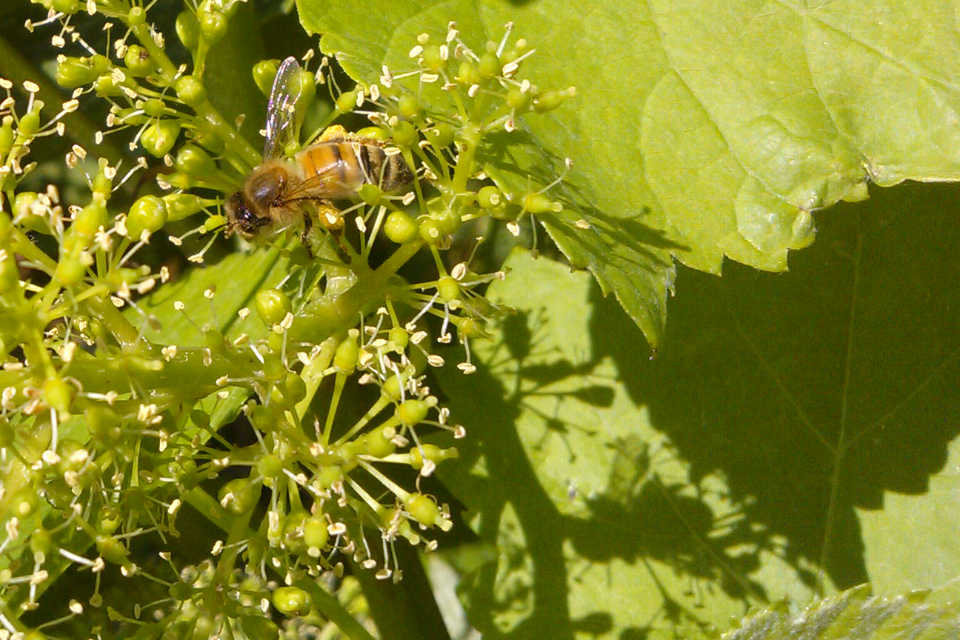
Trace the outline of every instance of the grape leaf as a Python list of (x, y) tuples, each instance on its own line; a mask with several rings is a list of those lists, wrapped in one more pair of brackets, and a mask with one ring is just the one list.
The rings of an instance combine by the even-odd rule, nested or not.
[(786, 640), (796, 638), (879, 640), (910, 637), (932, 640), (955, 638), (960, 631), (960, 618), (955, 607), (947, 607), (927, 603), (925, 594), (919, 593), (896, 597), (870, 597), (868, 588), (853, 589), (810, 606), (798, 615), (791, 616), (780, 607), (760, 612), (744, 620), (739, 628), (723, 635), (722, 640)]
[(948, 462), (948, 446), (960, 433), (960, 327), (954, 310), (960, 306), (960, 264), (952, 257), (959, 242), (954, 188), (907, 185), (874, 193), (872, 200), (821, 215), (822, 241), (796, 257), (790, 273), (775, 276), (735, 266), (721, 279), (684, 268), (677, 281), (688, 294), (675, 299), (666, 338), (655, 359), (649, 359), (638, 332), (581, 274), (561, 280), (564, 266), (515, 254), (507, 281), (491, 286), (490, 299), (517, 309), (489, 344), (470, 344), (480, 365), (473, 379), (445, 369), (439, 374), (455, 418), (467, 426), (461, 469), (441, 469), (480, 537), (498, 548), (499, 558), (473, 571), (464, 590), (473, 623), (485, 633), (514, 638), (551, 620), (558, 633), (588, 624), (597, 637), (690, 637), (724, 627), (735, 606), (781, 599), (803, 604), (813, 595), (872, 581), (886, 594), (957, 583), (960, 550), (951, 538), (956, 520), (955, 463)]
[(302, 24), (323, 36), (321, 48), (336, 56), (353, 79), (375, 84), (384, 64), (397, 73), (413, 68), (408, 54), (420, 32), (442, 39), (449, 21), (455, 21), (465, 43), (474, 48), (501, 38), (507, 22), (538, 51), (524, 63), (524, 72), (540, 87), (577, 87), (578, 96), (551, 114), (525, 117), (491, 168), (521, 184), (542, 184), (556, 173), (559, 158), (572, 158), (575, 168), (559, 192), (568, 210), (542, 221), (574, 266), (591, 269), (604, 291), (612, 290), (655, 348), (662, 335), (667, 294), (674, 280), (673, 261), (718, 274), (726, 257), (764, 270), (786, 270), (788, 250), (809, 245), (815, 233), (810, 211), (866, 196), (868, 181), (887, 186), (906, 180), (956, 180), (960, 175), (959, 94), (952, 80), (960, 63), (960, 43), (954, 30), (957, 2), (881, 0), (800, 3), (687, 0), (657, 0), (628, 4), (603, 0), (584, 5), (553, 0), (510, 2), (503, 0), (380, 0), (361, 4), (339, 0), (297, 0)]

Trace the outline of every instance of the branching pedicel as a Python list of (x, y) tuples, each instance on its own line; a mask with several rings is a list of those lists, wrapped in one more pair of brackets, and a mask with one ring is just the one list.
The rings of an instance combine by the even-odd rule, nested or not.
[[(379, 83), (332, 95), (335, 107), (321, 129), (349, 111), (366, 115), (374, 126), (359, 133), (417, 173), (409, 193), (389, 194), (369, 180), (336, 213), (305, 200), (299, 220), (342, 218), (313, 226), (307, 240), (314, 256), (293, 267), (281, 285), (256, 295), (260, 330), (232, 336), (206, 325), (201, 347), (146, 339), (144, 329), (154, 321), (136, 301), (170, 278), (168, 270), (138, 263), (139, 251), (170, 222), (201, 217), (192, 233), (210, 234), (208, 249), (225, 222), (222, 202), (261, 161), (261, 156), (208, 101), (202, 79), (209, 47), (222, 37), (237, 3), (206, 1), (179, 14), (176, 34), (191, 53), (192, 65), (174, 65), (144, 7), (121, 0), (43, 0), (50, 16), (29, 29), (53, 29), (52, 44), (65, 52), (58, 58), (57, 81), (75, 93), (58, 111), (40, 103), (37, 85), (1, 82), (0, 125), (0, 342), (3, 365), (0, 375), (0, 634), (53, 633), (66, 622), (90, 629), (108, 619), (140, 637), (220, 636), (258, 624), (270, 634), (269, 603), (288, 616), (303, 616), (319, 604), (293, 583), (306, 576), (334, 586), (344, 573), (344, 558), (384, 579), (401, 577), (393, 551), (397, 538), (433, 548), (433, 531), (453, 526), (447, 508), (418, 488), (439, 462), (458, 455), (450, 441), (465, 436), (426, 385), (425, 367), (445, 364), (429, 345), (462, 342), (461, 372), (471, 374), (469, 341), (480, 337), (493, 311), (474, 290), (503, 273), (473, 273), (467, 261), (448, 269), (441, 254), (463, 222), (488, 216), (507, 221), (515, 234), (517, 217), (561, 208), (542, 192), (509, 194), (486, 182), (475, 156), (490, 132), (516, 129), (521, 113), (553, 109), (573, 91), (540, 90), (517, 75), (532, 49), (508, 36), (477, 53), (463, 43), (454, 24), (435, 37), (424, 33), (411, 45), (409, 70), (384, 68)], [(106, 125), (93, 142), (128, 128), (136, 163), (129, 169), (98, 160), (86, 203), (65, 205), (53, 185), (40, 193), (18, 188), (31, 169), (30, 146), (40, 136), (65, 134), (62, 118), (93, 96), (111, 103)], [(187, 563), (176, 555), (177, 517), (185, 502), (226, 533), (201, 563)], [(114, 203), (119, 187), (151, 162), (141, 149), (173, 170), (160, 178), (166, 194), (141, 196), (122, 214)], [(64, 573), (92, 572), (94, 591), (74, 594), (65, 612), (43, 604), (43, 592)], [(257, 441), (245, 447), (218, 435), (210, 414), (242, 404)], [(159, 588), (157, 597), (132, 606), (100, 592), (103, 577), (119, 569), (120, 578)], [(329, 87), (326, 58), (313, 73), (306, 55), (296, 110), (308, 110), (318, 86)], [(303, 225), (295, 220), (257, 239), (285, 253), (299, 252)], [(78, 11), (105, 19), (107, 47), (100, 51), (71, 27)], [(422, 250), (434, 258), (436, 277), (410, 284), (398, 270)], [(360, 384), (379, 388), (363, 410), (341, 405), (345, 393)], [(433, 86), (449, 96), (449, 113), (417, 97)], [(254, 69), (255, 80), (267, 89), (278, 66), (266, 60)], [(76, 144), (66, 158), (67, 168), (80, 172), (89, 152)], [(418, 471), (413, 486), (404, 486), (390, 470), (400, 464)], [(151, 544), (160, 548), (159, 560), (142, 552)], [(202, 263), (205, 249), (189, 257)]]

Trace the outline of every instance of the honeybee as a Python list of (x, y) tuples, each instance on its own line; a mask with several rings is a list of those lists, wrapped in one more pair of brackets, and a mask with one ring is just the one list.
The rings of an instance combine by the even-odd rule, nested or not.
[(225, 204), (228, 232), (236, 231), (248, 239), (269, 228), (283, 228), (303, 220), (305, 236), (311, 227), (314, 215), (324, 227), (333, 230), (342, 227), (342, 218), (333, 201), (353, 198), (364, 184), (374, 184), (386, 192), (394, 192), (410, 184), (413, 179), (413, 173), (399, 154), (387, 155), (383, 141), (350, 133), (338, 125), (330, 126), (311, 144), (288, 159), (283, 154), (299, 136), (296, 108), (300, 85), (300, 66), (295, 58), (289, 57), (281, 63), (274, 80), (267, 108), (263, 162), (255, 168), (246, 179), (242, 189), (231, 196)]

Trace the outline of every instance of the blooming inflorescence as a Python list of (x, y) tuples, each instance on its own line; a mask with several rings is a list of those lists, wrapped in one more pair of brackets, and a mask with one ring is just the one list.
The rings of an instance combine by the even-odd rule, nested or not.
[[(476, 273), (467, 258), (448, 267), (443, 254), (464, 223), (485, 218), (504, 220), (516, 235), (519, 216), (559, 210), (543, 189), (522, 194), (503, 191), (486, 179), (477, 155), (491, 132), (514, 131), (523, 112), (551, 110), (573, 92), (540, 90), (517, 73), (532, 52), (526, 42), (505, 37), (478, 53), (464, 44), (454, 24), (411, 45), (409, 70), (383, 68), (378, 83), (334, 90), (328, 59), (303, 74), (300, 108), (308, 110), (319, 87), (331, 88), (332, 108), (316, 132), (346, 113), (360, 113), (371, 122), (362, 135), (382, 141), (387, 154), (399, 154), (417, 176), (409, 193), (390, 194), (369, 183), (327, 224), (274, 229), (261, 241), (289, 258), (284, 279), (258, 292), (252, 304), (260, 323), (246, 322), (242, 332), (204, 323), (199, 344), (181, 344), (140, 302), (172, 277), (168, 266), (141, 259), (144, 247), (171, 225), (195, 222), (189, 232), (168, 236), (175, 247), (197, 233), (211, 238), (187, 258), (198, 264), (224, 228), (223, 200), (261, 160), (254, 146), (209, 102), (203, 74), (211, 47), (225, 35), (236, 1), (190, 3), (176, 20), (176, 35), (192, 56), (189, 64), (174, 64), (144, 6), (128, 0), (42, 0), (49, 17), (27, 27), (53, 29), (52, 44), (61, 50), (55, 80), (74, 94), (57, 109), (39, 101), (36, 84), (0, 81), (0, 191), (0, 358), (0, 633), (36, 633), (73, 619), (110, 622), (138, 627), (145, 637), (213, 636), (268, 625), (269, 602), (284, 615), (304, 616), (320, 604), (301, 583), (307, 577), (329, 588), (344, 581), (344, 561), (384, 579), (400, 577), (393, 546), (400, 539), (433, 549), (437, 531), (452, 527), (451, 513), (425, 487), (437, 464), (458, 455), (453, 441), (466, 435), (428, 385), (427, 368), (445, 365), (434, 344), (462, 343), (460, 371), (473, 373), (469, 346), (495, 314), (477, 289), (504, 273)], [(110, 104), (104, 128), (95, 134), (94, 144), (127, 131), (132, 160), (113, 165), (76, 143), (64, 160), (71, 171), (90, 171), (86, 202), (66, 204), (53, 184), (40, 192), (22, 190), (33, 142), (47, 135), (65, 135), (63, 119), (92, 95)], [(222, 530), (204, 558), (177, 554), (178, 521), (185, 503)], [(90, 592), (72, 594), (65, 613), (43, 607), (43, 593), (65, 572), (90, 572)], [(161, 596), (138, 603), (108, 601), (108, 581), (141, 580)], [(159, 189), (124, 206), (122, 186), (151, 166), (160, 166)], [(100, 52), (73, 27), (82, 14), (102, 18), (109, 44)], [(249, 443), (218, 431), (239, 409), (249, 425)], [(400, 270), (421, 252), (435, 273), (409, 282)], [(258, 86), (268, 91), (277, 61), (264, 61), (253, 70)], [(176, 300), (172, 308), (192, 322), (190, 305)], [(202, 296), (215, 301), (218, 291), (209, 287)], [(49, 619), (30, 617), (39, 606)], [(438, 89), (444, 99), (423, 98)]]

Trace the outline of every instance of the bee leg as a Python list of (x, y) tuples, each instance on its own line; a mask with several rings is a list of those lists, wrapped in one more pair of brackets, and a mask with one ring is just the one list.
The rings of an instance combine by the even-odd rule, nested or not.
[(303, 230), (300, 235), (301, 242), (308, 256), (308, 258), (312, 260), (314, 256), (311, 244), (312, 219), (310, 215), (303, 215), (304, 225)]

